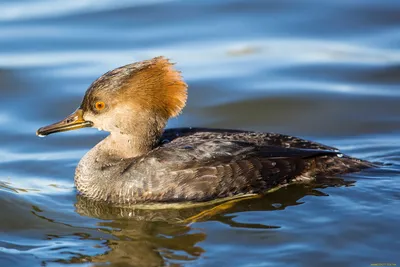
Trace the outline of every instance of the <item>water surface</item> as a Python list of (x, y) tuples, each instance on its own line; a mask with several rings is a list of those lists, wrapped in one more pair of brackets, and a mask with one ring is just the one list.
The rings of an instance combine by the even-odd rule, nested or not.
[[(377, 263), (400, 264), (400, 182), (400, 90), (400, 2), (387, 0), (285, 1), (253, 1), (237, 0), (215, 1), (110, 0), (63, 1), (59, 0), (17, 1), (6, 0), (0, 3), (0, 146), (0, 266), (99, 266), (105, 263), (114, 266), (367, 266)], [(211, 214), (194, 223), (181, 223), (184, 219), (199, 213), (203, 208), (151, 210), (115, 209), (87, 201), (77, 196), (73, 183), (75, 166), (83, 154), (106, 135), (90, 129), (56, 135), (41, 139), (35, 136), (36, 129), (62, 118), (78, 106), (85, 90), (95, 78), (112, 68), (160, 55), (172, 58), (190, 86), (188, 104), (181, 116), (170, 121), (168, 127), (197, 126), (279, 132), (326, 143), (356, 157), (386, 163), (382, 168), (341, 177), (346, 183), (289, 186), (261, 198), (244, 200), (220, 213)]]

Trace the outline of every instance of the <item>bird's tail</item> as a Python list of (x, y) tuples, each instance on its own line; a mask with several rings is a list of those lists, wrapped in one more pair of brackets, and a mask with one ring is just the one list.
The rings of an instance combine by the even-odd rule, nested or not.
[(338, 154), (337, 156), (326, 156), (315, 158), (315, 171), (314, 175), (318, 176), (323, 174), (325, 176), (335, 175), (356, 172), (358, 172), (364, 169), (371, 168), (375, 168), (379, 166), (377, 163), (373, 163), (368, 161), (350, 157), (342, 154)]

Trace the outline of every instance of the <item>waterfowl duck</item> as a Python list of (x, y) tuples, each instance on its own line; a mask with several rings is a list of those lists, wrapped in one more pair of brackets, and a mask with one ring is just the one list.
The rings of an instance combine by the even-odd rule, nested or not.
[(343, 155), (338, 149), (314, 142), (283, 134), (217, 129), (192, 128), (164, 129), (168, 119), (177, 116), (185, 105), (187, 97), (187, 86), (180, 74), (165, 57), (157, 57), (152, 59), (123, 66), (106, 73), (93, 82), (88, 89), (79, 108), (72, 114), (60, 122), (38, 129), (37, 135), (43, 136), (58, 132), (73, 130), (85, 127), (94, 127), (111, 133), (87, 153), (80, 161), (76, 169), (75, 178), (76, 188), (83, 196), (93, 200), (101, 200), (112, 204), (125, 205), (141, 203), (154, 203), (201, 202), (250, 194), (261, 194), (267, 190), (295, 182), (309, 182), (320, 176), (328, 176), (356, 171), (374, 166), (369, 162)]

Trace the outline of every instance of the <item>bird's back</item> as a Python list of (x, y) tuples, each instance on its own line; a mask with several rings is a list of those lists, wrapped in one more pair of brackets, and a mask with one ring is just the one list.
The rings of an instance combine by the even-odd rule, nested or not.
[(295, 181), (309, 181), (320, 175), (330, 176), (337, 174), (357, 171), (367, 167), (372, 167), (371, 163), (346, 156), (342, 154), (335, 148), (290, 136), (272, 133), (261, 133), (231, 130), (220, 130), (193, 128), (178, 128), (165, 131), (158, 147), (147, 154), (135, 159), (133, 163), (124, 170), (125, 174), (135, 173), (135, 183), (142, 181), (141, 185), (143, 192), (150, 192), (143, 195), (143, 201), (177, 202), (182, 201), (204, 201), (244, 194), (255, 194), (264, 192), (272, 188)]

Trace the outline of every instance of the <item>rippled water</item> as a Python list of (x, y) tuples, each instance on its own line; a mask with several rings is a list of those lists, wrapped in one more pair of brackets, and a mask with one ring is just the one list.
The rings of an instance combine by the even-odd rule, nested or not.
[[(387, 0), (285, 1), (210, 0), (188, 1), (145, 0), (25, 1), (3, 0), (0, 4), (0, 194), (0, 266), (56, 266), (61, 264), (128, 266), (367, 266), (378, 263), (400, 264), (400, 144), (400, 90), (400, 2)], [(77, 196), (73, 184), (74, 169), (81, 156), (106, 135), (89, 129), (39, 139), (34, 135), (37, 128), (62, 118), (77, 107), (85, 90), (94, 79), (109, 69), (163, 54), (175, 61), (190, 86), (189, 101), (182, 116), (169, 122), (169, 127), (194, 126), (243, 129), (279, 132), (303, 137), (338, 147), (346, 153), (360, 158), (386, 163), (382, 168), (345, 176), (346, 186), (309, 185), (284, 188), (259, 199), (249, 199), (236, 203), (221, 213), (209, 214), (198, 222), (190, 224), (180, 221), (201, 212), (203, 208), (159, 210), (130, 210), (114, 209), (85, 201)]]

